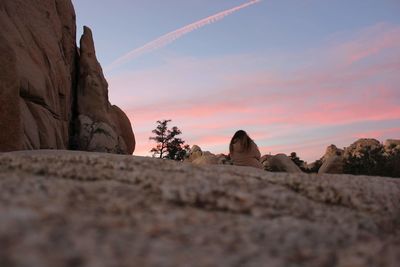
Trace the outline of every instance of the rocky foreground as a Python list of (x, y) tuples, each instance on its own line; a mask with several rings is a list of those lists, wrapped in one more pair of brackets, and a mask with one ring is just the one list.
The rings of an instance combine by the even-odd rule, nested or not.
[(0, 155), (0, 266), (218, 266), (400, 266), (400, 179), (343, 175), (319, 175), (272, 173), (250, 168), (218, 165), (212, 166), (194, 166), (188, 163), (179, 163), (148, 158), (77, 152), (57, 151), (4, 153)]

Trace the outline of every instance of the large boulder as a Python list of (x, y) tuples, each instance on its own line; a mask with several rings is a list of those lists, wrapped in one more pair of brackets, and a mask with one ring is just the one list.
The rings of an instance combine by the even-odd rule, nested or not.
[[(118, 107), (110, 105), (108, 101), (107, 84), (95, 57), (94, 46), (90, 30), (86, 27), (79, 54), (76, 42), (76, 28), (74, 8), (70, 0), (1, 0), (0, 5), (0, 151), (6, 151), (34, 149), (77, 149), (88, 150), (92, 148), (78, 146), (81, 133), (77, 132), (81, 124), (79, 115), (86, 115), (95, 123), (106, 123), (112, 131), (107, 134), (116, 135), (120, 143), (117, 150), (122, 153), (131, 154), (135, 146), (135, 141), (131, 125), (127, 117)], [(109, 144), (98, 144), (101, 152)]]
[(77, 54), (76, 41), (75, 13), (70, 0), (1, 0), (0, 5), (0, 72), (1, 100), (0, 124), (1, 128), (0, 141), (0, 151), (47, 148), (58, 149), (65, 149), (69, 147), (69, 127), (72, 117), (73, 91), (76, 85)]
[(287, 155), (283, 154), (278, 154), (273, 156), (271, 155), (266, 155), (261, 158), (260, 161), (263, 165), (265, 170), (275, 172), (299, 173), (303, 172), (301, 170)]
[(188, 157), (185, 161), (191, 163), (195, 165), (212, 165), (219, 164), (221, 163), (220, 158), (208, 151), (202, 151), (202, 149), (197, 145), (193, 145), (191, 149), (190, 150)]

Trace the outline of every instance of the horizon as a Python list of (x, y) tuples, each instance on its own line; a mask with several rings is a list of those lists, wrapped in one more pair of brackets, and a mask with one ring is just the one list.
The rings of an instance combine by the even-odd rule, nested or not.
[[(400, 3), (393, 0), (379, 1), (337, 1), (333, 3), (323, 3), (311, 0), (297, 1), (193, 1), (182, 3), (178, 1), (109, 1), (98, 1), (95, 6), (87, 1), (73, 0), (77, 16), (78, 39), (84, 24), (93, 30), (97, 55), (109, 84), (110, 102), (121, 107), (128, 114), (138, 143), (134, 155), (150, 156), (149, 150), (155, 145), (149, 140), (157, 120), (172, 119), (171, 126), (177, 126), (183, 131), (182, 138), (190, 145), (199, 145), (202, 149), (216, 153), (227, 153), (231, 136), (239, 129), (246, 130), (258, 145), (262, 154), (295, 153), (308, 163), (320, 158), (331, 143), (341, 148), (348, 146), (359, 138), (375, 138), (381, 142), (400, 136), (400, 37)], [(200, 25), (195, 23), (220, 13), (225, 16)], [(114, 68), (106, 69), (123, 56), (126, 61)], [(132, 58), (124, 56), (133, 51), (139, 51), (139, 55)], [(163, 42), (155, 42), (164, 36), (172, 37)], [(231, 13), (227, 11), (252, 3)]]

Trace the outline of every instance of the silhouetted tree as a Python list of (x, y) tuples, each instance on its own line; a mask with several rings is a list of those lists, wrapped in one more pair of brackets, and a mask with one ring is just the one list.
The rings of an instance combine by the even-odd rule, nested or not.
[(383, 175), (389, 177), (400, 178), (400, 150), (396, 150), (398, 151), (395, 151), (391, 154), (386, 157), (386, 162), (384, 168)]
[(158, 157), (164, 159), (169, 159), (173, 160), (182, 161), (185, 157), (189, 149), (189, 145), (185, 145), (185, 141), (178, 137), (176, 137), (183, 133), (175, 126), (170, 129), (168, 128), (168, 124), (172, 120), (164, 120), (160, 121), (157, 121), (157, 127), (151, 132), (156, 135), (148, 139), (153, 140), (157, 143), (156, 147), (152, 148), (150, 152), (153, 153), (153, 157)]
[(346, 160), (344, 168), (344, 172), (349, 174), (362, 175), (384, 176), (387, 177), (400, 177), (400, 150), (395, 150), (390, 153), (385, 153), (384, 149), (383, 147), (373, 148), (367, 147), (362, 149), (358, 155), (354, 156), (349, 156)]

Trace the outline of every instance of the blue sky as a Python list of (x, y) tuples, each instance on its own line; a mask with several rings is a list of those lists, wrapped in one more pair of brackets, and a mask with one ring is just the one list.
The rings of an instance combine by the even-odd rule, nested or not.
[[(310, 161), (322, 156), (326, 147), (332, 143), (342, 146), (348, 145), (359, 137), (372, 137), (380, 139), (400, 137), (400, 87), (400, 15), (400, 2), (395, 0), (371, 1), (268, 1), (264, 0), (184, 36), (167, 46), (143, 55), (111, 71), (104, 72), (110, 84), (110, 102), (124, 108), (131, 120), (139, 147), (135, 154), (146, 155), (152, 144), (148, 140), (157, 119), (169, 118), (182, 129), (186, 141), (216, 153), (226, 153), (230, 137), (237, 129), (245, 128), (256, 141), (263, 153), (272, 153), (297, 151), (300, 156)], [(91, 26), (94, 35), (98, 58), (104, 69), (115, 60), (130, 51), (174, 30), (214, 14), (244, 4), (246, 0), (134, 1), (123, 0), (105, 1), (74, 0), (77, 18), (79, 36), (83, 25)]]

